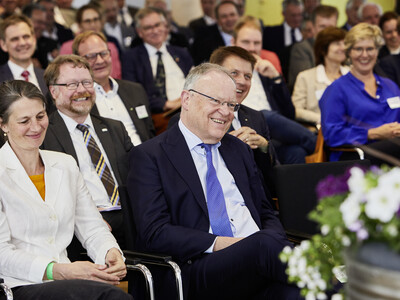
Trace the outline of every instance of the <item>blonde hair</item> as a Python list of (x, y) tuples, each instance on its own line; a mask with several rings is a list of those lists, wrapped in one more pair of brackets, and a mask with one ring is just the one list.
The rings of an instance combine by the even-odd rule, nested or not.
[(345, 48), (347, 56), (356, 43), (363, 40), (369, 40), (367, 39), (373, 40), (375, 46), (378, 50), (384, 43), (381, 30), (377, 25), (373, 25), (366, 23), (360, 23), (351, 28), (351, 29), (346, 35), (344, 40), (345, 44)]

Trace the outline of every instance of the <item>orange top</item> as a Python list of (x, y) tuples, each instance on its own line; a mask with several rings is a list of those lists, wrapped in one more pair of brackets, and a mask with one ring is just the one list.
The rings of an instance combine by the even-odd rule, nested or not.
[(40, 175), (35, 175), (29, 176), (31, 180), (35, 186), (43, 200), (44, 202), (45, 200), (45, 187), (44, 174), (38, 174)]

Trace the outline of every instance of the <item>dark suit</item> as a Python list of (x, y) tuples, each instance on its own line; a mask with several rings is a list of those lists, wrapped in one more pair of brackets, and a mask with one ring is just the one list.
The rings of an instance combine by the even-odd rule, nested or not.
[[(128, 153), (133, 146), (123, 124), (118, 121), (105, 118), (99, 116), (91, 115), (92, 122), (97, 135), (105, 151), (113, 172), (117, 181), (119, 188), (120, 199), (122, 207), (127, 200), (126, 185), (126, 181), (128, 170)], [(79, 164), (76, 152), (68, 130), (63, 120), (57, 110), (49, 118), (49, 125), (47, 131), (46, 136), (42, 145), (43, 149), (56, 151), (66, 153), (72, 155)], [(124, 230), (131, 230), (128, 228), (124, 228), (121, 223), (122, 235)], [(113, 231), (113, 234), (117, 237), (120, 232)], [(119, 215), (119, 221), (122, 221), (122, 215)], [(125, 233), (130, 235), (130, 231)], [(132, 241), (126, 241), (128, 244)], [(113, 224), (109, 224), (114, 228)], [(121, 240), (117, 238), (119, 243)]]
[[(221, 142), (219, 149), (227, 167), (234, 178), (237, 186), (254, 221), (262, 230), (239, 242), (223, 250), (208, 254), (203, 254), (214, 242), (216, 235), (209, 233), (210, 224), (205, 196), (194, 162), (183, 135), (177, 124), (166, 132), (134, 148), (130, 155), (130, 169), (128, 177), (128, 191), (131, 198), (132, 210), (138, 232), (138, 246), (145, 250), (170, 254), (180, 264), (184, 281), (185, 299), (249, 299), (268, 285), (268, 280), (286, 282), (283, 268), (277, 257), (278, 253), (284, 245), (288, 245), (283, 229), (264, 193), (260, 177), (250, 148), (238, 139), (230, 135), (225, 135)], [(280, 296), (270, 299), (284, 299)], [(257, 265), (260, 272), (256, 271)]]
[(282, 115), (290, 119), (294, 119), (295, 115), (295, 109), (291, 100), (291, 96), (286, 84), (283, 79), (278, 85), (274, 81), (267, 77), (263, 76), (259, 74), (261, 81), (269, 103), (271, 107), (271, 110), (276, 111)]
[[(265, 153), (259, 149), (254, 149), (253, 151), (255, 160), (264, 178), (265, 183), (268, 189), (274, 197), (275, 194), (274, 181), (272, 168), (277, 164), (279, 164), (275, 151), (274, 147), (271, 142), (268, 147), (267, 153)], [(267, 141), (271, 140), (269, 129), (264, 116), (263, 117), (263, 113), (250, 108), (244, 105), (241, 105), (238, 114), (239, 120), (242, 127), (246, 126), (253, 129), (260, 135), (264, 137)]]
[(33, 58), (37, 58), (40, 63), (42, 68), (46, 69), (49, 63), (48, 58), (48, 54), (52, 52), (53, 50), (58, 49), (58, 46), (56, 41), (52, 39), (41, 36), (37, 41), (37, 44), (35, 53), (33, 54)]
[[(148, 53), (144, 45), (140, 45), (136, 47), (126, 51), (124, 57), (122, 67), (122, 75), (123, 79), (140, 83), (144, 88), (148, 96), (151, 113), (162, 113), (165, 101), (159, 94), (159, 90), (155, 87), (154, 78)], [(167, 46), (167, 50), (181, 69), (185, 76), (188, 74), (193, 64), (192, 59), (187, 51), (183, 48), (171, 46)]]
[(195, 65), (197, 65), (203, 62), (208, 61), (211, 55), (214, 50), (221, 46), (225, 46), (225, 43), (221, 35), (217, 24), (212, 25), (204, 27), (199, 29), (196, 33), (195, 37), (194, 42), (191, 48), (191, 54), (193, 58)]
[(268, 26), (264, 27), (263, 34), (263, 49), (275, 52), (278, 56), (280, 60), (282, 67), (282, 71), (285, 78), (288, 79), (288, 74), (290, 54), (291, 48), (293, 44), (289, 45), (290, 46), (285, 46), (284, 32), (284, 28), (283, 24), (276, 26)]
[(315, 65), (314, 47), (315, 39), (311, 37), (310, 39), (304, 40), (296, 44), (291, 47), (289, 63), (288, 80), (288, 85), (290, 90), (293, 90), (294, 85), (298, 74), (303, 71), (314, 67)]
[[(150, 112), (146, 93), (143, 88), (140, 84), (124, 80), (115, 79), (118, 84), (118, 94), (124, 104), (142, 142), (143, 142), (155, 136), (155, 131)], [(140, 119), (137, 114), (136, 108), (145, 105), (148, 115), (148, 117)], [(99, 113), (96, 104), (92, 108), (91, 114), (99, 115)]]
[[(46, 84), (44, 80), (44, 71), (45, 70), (34, 67), (34, 72), (40, 87), (40, 89), (45, 96), (48, 92), (48, 89)], [(14, 79), (13, 75), (8, 65), (8, 63), (1, 65), (0, 66), (0, 82), (8, 81)]]
[(378, 64), (383, 71), (387, 76), (385, 76), (389, 78), (392, 80), (400, 87), (400, 54), (396, 55), (388, 55), (380, 60)]
[(195, 34), (197, 31), (198, 30), (204, 27), (208, 26), (206, 22), (205, 21), (204, 17), (200, 17), (200, 18), (195, 19), (191, 21), (190, 21), (188, 26), (192, 31)]
[(57, 41), (59, 46), (60, 46), (65, 42), (74, 39), (74, 37), (73, 32), (69, 29), (58, 23), (55, 23), (55, 28), (56, 26), (58, 40)]

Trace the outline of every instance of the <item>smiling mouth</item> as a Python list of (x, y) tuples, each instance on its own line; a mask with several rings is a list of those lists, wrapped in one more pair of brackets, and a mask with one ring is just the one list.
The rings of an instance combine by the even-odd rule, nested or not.
[(212, 121), (218, 124), (224, 124), (227, 122), (219, 119), (217, 119), (211, 118)]

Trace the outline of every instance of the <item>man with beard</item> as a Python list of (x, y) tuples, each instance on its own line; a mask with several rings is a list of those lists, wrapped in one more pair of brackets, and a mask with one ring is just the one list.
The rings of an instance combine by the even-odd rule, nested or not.
[(123, 225), (123, 218), (120, 204), (125, 202), (127, 198), (125, 184), (128, 170), (127, 157), (128, 152), (133, 146), (122, 122), (89, 114), (95, 102), (96, 94), (93, 87), (93, 74), (86, 59), (75, 55), (58, 56), (46, 69), (44, 77), (57, 109), (49, 118), (49, 125), (43, 145), (44, 149), (62, 152), (72, 155), (76, 159), (90, 194), (103, 217), (108, 223), (121, 248), (125, 248), (125, 229)]

